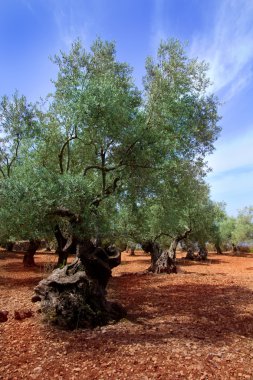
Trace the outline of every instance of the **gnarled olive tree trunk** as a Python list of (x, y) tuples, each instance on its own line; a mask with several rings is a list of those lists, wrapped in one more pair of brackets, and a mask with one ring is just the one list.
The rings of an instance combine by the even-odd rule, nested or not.
[(126, 315), (124, 308), (119, 304), (106, 301), (106, 287), (111, 275), (111, 269), (120, 263), (121, 254), (119, 250), (112, 246), (106, 247), (96, 247), (88, 238), (87, 240), (79, 241), (77, 247), (77, 258), (72, 264), (68, 265), (61, 269), (57, 269), (46, 279), (41, 281), (35, 289), (35, 295), (32, 300), (41, 302), (41, 310), (47, 320), (65, 329), (74, 329), (80, 327), (93, 327), (106, 324), (110, 321), (116, 321)]
[(160, 247), (159, 243), (150, 241), (142, 244), (144, 251), (150, 252), (151, 256), (151, 265), (149, 271), (157, 274), (160, 273), (177, 273), (176, 262), (176, 251), (178, 243), (182, 240), (186, 238), (191, 231), (189, 228), (184, 234), (179, 235), (175, 236), (171, 242), (169, 249), (164, 250)]
[(153, 270), (158, 259), (161, 255), (162, 253), (162, 249), (159, 243), (158, 243), (154, 241), (150, 240), (142, 243), (142, 247), (145, 253), (150, 253), (151, 257), (151, 264), (148, 270), (154, 272), (154, 270)]
[(205, 246), (204, 245), (200, 245), (199, 248), (198, 254), (197, 256), (197, 260), (202, 261), (203, 261), (207, 260), (208, 252)]
[(23, 263), (24, 267), (31, 267), (35, 266), (34, 257), (35, 254), (40, 245), (40, 240), (32, 239), (29, 241), (29, 245), (27, 250), (24, 255), (23, 259)]
[(233, 253), (237, 253), (238, 251), (237, 247), (233, 242), (232, 245), (232, 251)]
[(57, 245), (56, 252), (55, 252), (58, 256), (58, 258), (57, 267), (61, 267), (65, 265), (66, 265), (69, 253), (70, 254), (74, 254), (76, 253), (77, 245), (75, 239), (71, 238), (72, 239), (66, 239), (63, 235), (60, 229), (59, 225), (56, 225), (54, 230), (54, 234), (57, 241)]
[(217, 243), (216, 242), (215, 247), (217, 254), (221, 255), (223, 253), (221, 248), (219, 244)]
[(176, 249), (178, 244), (178, 240), (174, 239), (171, 243), (169, 249), (163, 250), (162, 250), (160, 255), (157, 259), (152, 266), (151, 271), (155, 273), (169, 273), (167, 274), (173, 273), (177, 273), (176, 262)]
[(7, 251), (12, 252), (13, 250), (13, 249), (15, 242), (9, 241), (5, 244), (5, 247)]
[(194, 255), (194, 251), (190, 246), (187, 250), (186, 256), (185, 259), (188, 260), (195, 260), (196, 258), (195, 253)]

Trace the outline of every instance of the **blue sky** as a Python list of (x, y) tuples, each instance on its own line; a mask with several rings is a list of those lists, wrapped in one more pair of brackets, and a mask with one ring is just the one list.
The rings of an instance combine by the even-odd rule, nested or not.
[(134, 75), (137, 84), (141, 86), (141, 79), (144, 74), (145, 59), (147, 55), (154, 55), (161, 39), (172, 37), (178, 38), (182, 41), (188, 41), (188, 52), (190, 56), (206, 60), (210, 65), (209, 75), (213, 83), (211, 90), (218, 95), (222, 103), (220, 108), (222, 133), (216, 144), (216, 151), (208, 160), (214, 171), (208, 175), (213, 200), (226, 201), (228, 213), (235, 215), (238, 209), (253, 204), (253, 91), (253, 0), (0, 0), (0, 96), (13, 93), (16, 89), (33, 101), (45, 96), (53, 89), (50, 79), (56, 76), (56, 68), (48, 58), (61, 50), (68, 50), (73, 40), (79, 36), (87, 48), (97, 36), (116, 42), (118, 58), (128, 62), (134, 69)]

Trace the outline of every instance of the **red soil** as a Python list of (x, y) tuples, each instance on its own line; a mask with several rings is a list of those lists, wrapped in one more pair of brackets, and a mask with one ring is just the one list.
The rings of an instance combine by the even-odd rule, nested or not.
[[(242, 257), (226, 255), (218, 256), (210, 253), (208, 263), (187, 263), (179, 258), (179, 274), (163, 275), (141, 274), (149, 265), (150, 257), (140, 251), (133, 257), (123, 252), (121, 265), (114, 269), (114, 275), (109, 284), (108, 299), (116, 300), (128, 309), (128, 317), (116, 324), (90, 330), (62, 331), (41, 322), (41, 315), (37, 313), (38, 305), (31, 304), (33, 289), (41, 278), (45, 277), (56, 258), (52, 255), (41, 253), (35, 256), (39, 267), (32, 269), (24, 269), (22, 265), (22, 253), (5, 253), (1, 251), (0, 256), (0, 310), (9, 310), (8, 321), (0, 324), (0, 379), (6, 380), (23, 379), (61, 379), (65, 380), (78, 379), (120, 380), (183, 379), (230, 379), (253, 379), (253, 305), (252, 301), (253, 289), (253, 260), (250, 255)], [(30, 308), (34, 313), (31, 318), (20, 320), (14, 319), (14, 311), (18, 311)]]

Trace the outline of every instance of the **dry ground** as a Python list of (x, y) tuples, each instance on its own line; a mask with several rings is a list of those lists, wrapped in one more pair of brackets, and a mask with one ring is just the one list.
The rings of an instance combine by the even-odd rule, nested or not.
[[(121, 302), (128, 310), (127, 318), (116, 324), (92, 330), (61, 331), (42, 323), (40, 314), (36, 312), (39, 306), (30, 302), (34, 287), (42, 277), (46, 275), (55, 259), (53, 255), (42, 253), (35, 257), (40, 266), (34, 269), (22, 269), (22, 253), (5, 253), (1, 251), (0, 256), (0, 310), (9, 310), (9, 321), (0, 324), (0, 379), (8, 380), (23, 379), (100, 379), (127, 380), (170, 379), (223, 379), (253, 379), (253, 280), (252, 276), (253, 260), (250, 256), (238, 257), (227, 255), (218, 256), (210, 253), (208, 263), (187, 263), (179, 258), (180, 270), (177, 275), (163, 275), (141, 274), (149, 265), (149, 256), (139, 252), (134, 258), (123, 252), (122, 265), (114, 269), (114, 276), (111, 280), (108, 291), (108, 298)], [(19, 321), (14, 319), (14, 310), (31, 309), (34, 313), (33, 317)]]

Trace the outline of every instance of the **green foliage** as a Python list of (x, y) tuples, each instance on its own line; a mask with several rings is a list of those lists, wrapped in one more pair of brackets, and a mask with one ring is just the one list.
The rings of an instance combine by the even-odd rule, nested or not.
[(216, 98), (207, 94), (206, 90), (208, 89), (209, 81), (206, 76), (208, 66), (204, 63), (196, 60), (188, 59), (181, 44), (176, 40), (169, 40), (165, 42), (162, 42), (159, 48), (156, 61), (149, 57), (146, 64), (147, 74), (145, 78), (146, 100), (146, 110), (149, 125), (157, 129), (156, 133), (160, 135), (159, 147), (166, 154), (166, 158), (171, 160), (186, 158), (199, 163), (207, 153), (211, 153), (213, 149), (213, 143), (216, 139), (220, 130), (217, 124), (219, 117), (217, 113), (217, 108), (218, 102)]
[(227, 217), (221, 222), (220, 227), (220, 231), (221, 241), (223, 245), (231, 245), (232, 242), (233, 244), (233, 232), (235, 228), (235, 225), (236, 219), (232, 217)]
[(36, 135), (36, 113), (34, 105), (27, 103), (25, 96), (19, 96), (16, 91), (10, 100), (7, 96), (3, 96), (0, 101), (0, 175), (4, 178), (10, 177), (13, 166), (20, 160), (20, 152), (25, 141), (31, 140)]
[(247, 244), (251, 245), (253, 242), (253, 207), (249, 206), (239, 211), (237, 217), (227, 217), (221, 222), (220, 227), (220, 234), (221, 242), (226, 245), (231, 246), (232, 243), (237, 246), (241, 244)]
[[(148, 57), (146, 65), (147, 73), (144, 80), (145, 90), (143, 94), (134, 85), (131, 68), (125, 63), (117, 62), (115, 44), (97, 39), (87, 52), (77, 40), (69, 52), (53, 57), (58, 69), (58, 76), (55, 82), (55, 92), (50, 95), (45, 103), (35, 106), (27, 105), (25, 98), (14, 97), (12, 102), (5, 97), (2, 103), (2, 114), (8, 109), (13, 118), (8, 122), (3, 117), (4, 138), (10, 142), (1, 157), (1, 163), (7, 157), (15, 157), (16, 166), (12, 176), (6, 175), (8, 168), (0, 167), (5, 180), (0, 182), (0, 240), (51, 236), (54, 226), (65, 215), (74, 215), (79, 224), (68, 224), (69, 230), (81, 237), (98, 237), (103, 240), (140, 241), (159, 236), (165, 244), (168, 237), (182, 232), (186, 227), (190, 227), (204, 240), (211, 234), (216, 207), (209, 201), (209, 192), (204, 180), (207, 169), (204, 159), (213, 149), (213, 144), (219, 133), (217, 108), (218, 100), (207, 92), (209, 81), (206, 76), (207, 67), (205, 63), (188, 59), (179, 41), (171, 40), (161, 43), (156, 60)], [(22, 150), (16, 139), (22, 131)], [(205, 218), (204, 228), (200, 226)]]
[(252, 242), (253, 240), (253, 208), (252, 206), (250, 207), (246, 207), (238, 212), (238, 215), (236, 219), (234, 229), (232, 235), (232, 241), (236, 244), (241, 243)]

